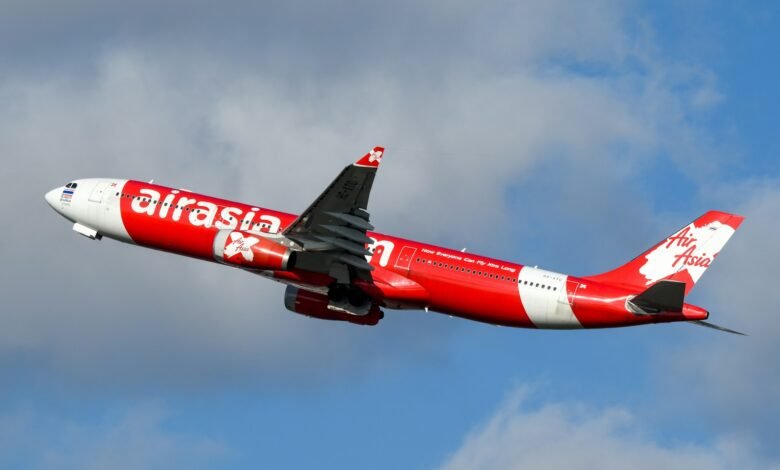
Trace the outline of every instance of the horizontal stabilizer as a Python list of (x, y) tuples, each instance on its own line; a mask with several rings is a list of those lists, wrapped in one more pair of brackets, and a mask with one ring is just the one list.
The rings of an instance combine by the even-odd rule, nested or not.
[(717, 325), (704, 321), (699, 320), (697, 321), (693, 321), (689, 323), (698, 325), (729, 333), (738, 335), (747, 336), (746, 334)]
[(656, 283), (640, 294), (629, 301), (632, 306), (638, 308), (637, 314), (654, 314), (662, 312), (666, 312), (681, 313), (683, 309), (685, 290), (685, 282), (663, 280)]

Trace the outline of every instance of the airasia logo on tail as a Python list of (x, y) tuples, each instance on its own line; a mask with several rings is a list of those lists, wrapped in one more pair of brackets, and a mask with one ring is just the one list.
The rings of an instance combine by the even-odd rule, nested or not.
[(667, 239), (666, 250), (673, 246), (686, 247), (685, 251), (674, 256), (673, 268), (678, 266), (678, 263), (681, 267), (686, 265), (707, 268), (713, 260), (703, 252), (697, 256), (697, 239), (690, 234), (690, 226), (679, 233)]
[(657, 247), (646, 255), (646, 263), (638, 270), (647, 280), (648, 285), (672, 275), (683, 270), (687, 270), (695, 284), (709, 266), (725, 244), (735, 231), (733, 228), (718, 221), (715, 221), (701, 227), (697, 227), (692, 223), (668, 238)]

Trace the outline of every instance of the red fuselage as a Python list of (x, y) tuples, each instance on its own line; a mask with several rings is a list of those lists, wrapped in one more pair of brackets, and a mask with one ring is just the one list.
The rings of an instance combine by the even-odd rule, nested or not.
[[(387, 308), (425, 309), (487, 323), (519, 327), (568, 329), (611, 327), (682, 320), (699, 320), (707, 318), (707, 311), (686, 303), (682, 313), (661, 313), (654, 315), (638, 315), (627, 308), (626, 302), (638, 293), (636, 289), (570, 276), (373, 232), (367, 232), (374, 243), (368, 246), (371, 255), (366, 258), (372, 267), (373, 282), (357, 280), (356, 284), (365, 290), (377, 305)], [(215, 258), (215, 238), (220, 231), (237, 230), (273, 239), (295, 220), (296, 216), (263, 208), (139, 181), (138, 180), (79, 180), (77, 186), (66, 199), (49, 201), (58, 212), (76, 223), (101, 235), (146, 247), (209, 261), (221, 261)], [(294, 269), (257, 272), (281, 282), (316, 291), (325, 287), (333, 281), (328, 275)]]

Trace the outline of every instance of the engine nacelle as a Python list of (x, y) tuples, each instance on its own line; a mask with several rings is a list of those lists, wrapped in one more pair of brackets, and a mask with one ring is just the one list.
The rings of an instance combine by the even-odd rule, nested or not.
[(291, 268), (291, 250), (281, 244), (261, 236), (247, 232), (230, 230), (220, 230), (215, 237), (213, 245), (213, 254), (216, 260), (221, 263), (262, 270), (286, 270)]
[(331, 302), (327, 295), (311, 292), (292, 286), (288, 286), (285, 293), (285, 307), (289, 310), (307, 316), (320, 319), (342, 321), (350, 322), (354, 324), (374, 326), (385, 316), (376, 304), (372, 304), (366, 315), (354, 315), (346, 312), (342, 309), (334, 310), (328, 307)]

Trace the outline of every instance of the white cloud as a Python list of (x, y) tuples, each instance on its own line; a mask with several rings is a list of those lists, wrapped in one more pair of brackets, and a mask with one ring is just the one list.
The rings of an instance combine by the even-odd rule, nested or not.
[(521, 387), (504, 403), (486, 423), (470, 432), (461, 446), (441, 468), (449, 470), (472, 469), (510, 469), (519, 468), (550, 469), (569, 468), (606, 470), (611, 469), (726, 469), (775, 468), (780, 464), (757, 460), (752, 454), (751, 444), (728, 436), (708, 445), (683, 442), (665, 443), (664, 439), (653, 436), (627, 409), (615, 408), (595, 410), (578, 404), (566, 403), (549, 403), (533, 408), (526, 404), (527, 389)]
[(780, 351), (777, 339), (780, 334), (780, 300), (775, 294), (780, 254), (777, 249), (777, 235), (780, 231), (780, 186), (776, 180), (757, 180), (734, 185), (722, 184), (706, 196), (723, 207), (729, 207), (747, 218), (704, 277), (693, 298), (694, 303), (700, 303), (711, 312), (710, 321), (748, 333), (748, 337), (736, 337), (709, 331), (691, 331), (688, 336), (692, 339), (685, 346), (659, 354), (658, 375), (665, 391), (671, 396), (685, 396), (689, 399), (666, 401), (671, 414), (680, 406), (697, 411), (705, 422), (754, 436), (768, 454), (778, 455), (776, 434), (780, 410), (774, 403), (774, 397), (780, 396), (780, 370), (775, 363)]

